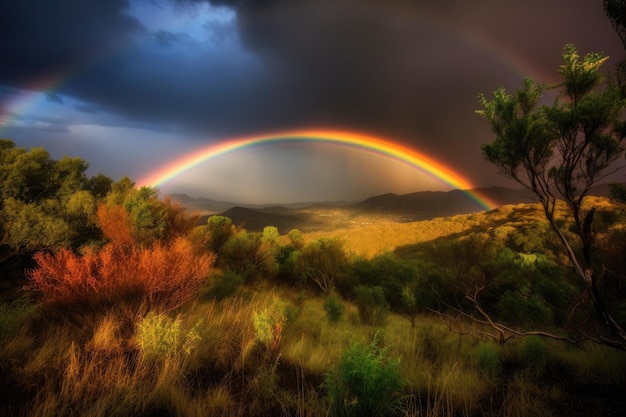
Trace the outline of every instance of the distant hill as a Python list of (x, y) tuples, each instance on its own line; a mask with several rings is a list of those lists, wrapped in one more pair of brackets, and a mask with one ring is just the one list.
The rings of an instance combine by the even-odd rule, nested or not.
[[(468, 194), (470, 193), (459, 190), (453, 190), (445, 192), (424, 191), (401, 195), (388, 194), (372, 197), (357, 204), (354, 206), (367, 211), (388, 213), (393, 212), (413, 213), (420, 220), (437, 217), (476, 212), (481, 210)], [(499, 187), (490, 187), (473, 190), (495, 202), (500, 206), (507, 204), (527, 203), (532, 201), (525, 190), (517, 190)]]
[[(260, 231), (266, 226), (277, 226), (281, 235), (296, 228), (304, 232), (345, 229), (383, 223), (404, 223), (482, 211), (475, 201), (464, 190), (444, 191), (423, 191), (401, 195), (390, 193), (372, 197), (356, 203), (351, 203), (343, 201), (335, 202), (243, 205), (235, 203), (212, 200), (207, 198), (195, 198), (182, 194), (172, 194), (171, 198), (178, 201), (186, 208), (203, 214), (199, 221), (202, 225), (210, 215), (219, 214), (231, 218), (235, 224), (242, 226), (251, 231)], [(512, 204), (537, 202), (528, 190), (502, 187), (486, 187), (472, 190), (468, 193), (477, 192), (500, 206)], [(607, 196), (609, 192), (609, 184), (601, 184), (591, 190), (590, 195)]]

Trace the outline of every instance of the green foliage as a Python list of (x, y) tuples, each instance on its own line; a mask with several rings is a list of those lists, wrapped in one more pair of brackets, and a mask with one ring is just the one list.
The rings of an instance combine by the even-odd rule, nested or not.
[(49, 153), (42, 148), (18, 149), (12, 141), (3, 140), (0, 149), (0, 237), (0, 263), (44, 249), (56, 249), (62, 247), (77, 247), (99, 237), (95, 219), (96, 202), (102, 197), (102, 189), (96, 193), (92, 185), (96, 182), (105, 182), (106, 177), (101, 176), (92, 183), (85, 174), (88, 164), (79, 158), (65, 157), (59, 160), (51, 159)]
[(189, 330), (184, 330), (182, 320), (179, 315), (175, 320), (165, 314), (151, 312), (137, 324), (137, 342), (144, 360), (148, 362), (160, 362), (168, 356), (188, 356), (197, 345), (201, 339), (195, 326)]
[(239, 287), (243, 282), (243, 277), (229, 270), (227, 270), (215, 277), (215, 280), (209, 289), (203, 293), (203, 298), (222, 300), (233, 296), (236, 294)]
[(391, 416), (400, 414), (401, 396), (405, 381), (402, 376), (399, 359), (391, 359), (387, 348), (379, 347), (378, 333), (371, 344), (366, 346), (354, 342), (342, 355), (337, 367), (325, 375), (325, 386), (331, 405), (331, 415), (336, 416), (346, 417), (353, 416)]
[(475, 348), (474, 355), (477, 366), (491, 378), (497, 377), (500, 373), (502, 369), (502, 365), (500, 360), (498, 347), (496, 345), (489, 343), (481, 343)]
[(303, 233), (299, 230), (297, 229), (293, 229), (288, 232), (288, 236), (290, 240), (290, 242), (295, 248), (299, 250), (303, 248), (305, 244)]
[(356, 302), (361, 320), (365, 324), (379, 326), (384, 324), (385, 320), (389, 313), (390, 308), (385, 298), (383, 287), (378, 286), (370, 287), (362, 285), (354, 287), (355, 301)]
[(257, 277), (271, 277), (277, 274), (278, 268), (276, 247), (265, 239), (262, 234), (250, 232), (243, 230), (229, 238), (222, 248), (222, 266), (241, 276), (246, 280)]
[[(559, 69), (563, 81), (554, 87), (560, 90), (556, 101), (550, 106), (541, 104), (541, 96), (546, 87), (527, 78), (514, 95), (508, 95), (504, 89), (495, 90), (493, 100), (487, 100), (483, 94), (478, 97), (483, 109), (476, 112), (486, 119), (495, 135), (493, 142), (482, 146), (484, 157), (499, 168), (500, 172), (517, 182), (533, 193), (543, 208), (545, 216), (558, 239), (563, 253), (569, 260), (581, 284), (583, 284), (600, 322), (605, 326), (605, 331), (617, 336), (617, 341), (608, 342), (626, 347), (626, 333), (607, 309), (598, 284), (604, 268), (596, 259), (596, 241), (594, 236), (598, 231), (594, 223), (595, 208), (586, 208), (582, 205), (592, 186), (607, 176), (614, 163), (623, 156), (624, 148), (620, 145), (626, 134), (626, 122), (623, 117), (626, 101), (619, 86), (605, 82), (600, 68), (608, 58), (600, 53), (591, 53), (581, 56), (574, 45), (569, 44), (564, 47), (562, 64)], [(618, 7), (607, 12), (614, 23), (623, 29)], [(566, 219), (557, 215), (557, 200), (563, 200), (567, 208)]]
[(548, 351), (544, 341), (540, 336), (528, 336), (523, 339), (519, 345), (518, 352), (523, 364), (528, 368), (538, 372), (544, 369), (548, 358)]
[(216, 216), (211, 216), (207, 219), (206, 232), (208, 239), (208, 249), (218, 255), (218, 265), (220, 262), (220, 255), (224, 245), (234, 233), (234, 227), (231, 219), (225, 216), (214, 215)]
[(347, 267), (347, 255), (344, 249), (342, 242), (336, 239), (331, 239), (323, 238), (311, 242), (302, 249), (297, 256), (297, 269), (300, 273), (305, 275), (315, 283), (324, 293), (328, 293), (334, 287), (338, 277), (342, 274)]
[(379, 286), (383, 288), (386, 299), (392, 308), (397, 310), (401, 310), (403, 303), (403, 297), (402, 293), (407, 284), (415, 281), (417, 272), (415, 268), (407, 262), (401, 259), (393, 253), (386, 253), (377, 256), (370, 260), (359, 260), (354, 263), (352, 269), (353, 273), (356, 277), (359, 284), (373, 286)]
[(324, 308), (327, 314), (328, 320), (329, 322), (334, 323), (340, 321), (342, 317), (344, 312), (345, 306), (341, 301), (341, 299), (335, 292), (331, 290), (329, 294), (328, 294), (324, 303)]
[(276, 296), (270, 306), (259, 312), (253, 312), (253, 323), (256, 341), (275, 351), (279, 348), (280, 343), (284, 326), (288, 320), (289, 308), (289, 304)]

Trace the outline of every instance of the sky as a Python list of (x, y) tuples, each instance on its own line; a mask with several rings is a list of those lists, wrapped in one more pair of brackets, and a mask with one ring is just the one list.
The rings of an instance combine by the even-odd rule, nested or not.
[[(480, 145), (494, 140), (485, 120), (475, 114), (478, 93), (489, 94), (501, 86), (513, 92), (526, 76), (548, 83), (556, 83), (564, 44), (575, 43), (581, 53), (603, 52), (610, 56), (607, 71), (625, 52), (603, 11), (601, 0), (94, 0), (19, 0), (0, 3), (0, 137), (10, 138), (20, 147), (44, 146), (54, 158), (77, 155), (90, 163), (89, 174), (105, 173), (116, 180), (125, 174), (138, 181), (192, 153), (230, 140), (274, 132), (315, 129), (357, 132), (399, 143), (448, 167), (474, 186), (515, 185), (503, 178), (481, 156)], [(245, 147), (211, 159), (159, 186), (163, 193), (183, 192), (192, 196), (247, 203), (346, 200), (352, 201), (387, 192), (405, 193), (423, 190), (449, 190), (451, 186), (433, 176), (371, 152), (322, 143), (294, 143), (288, 142)]]

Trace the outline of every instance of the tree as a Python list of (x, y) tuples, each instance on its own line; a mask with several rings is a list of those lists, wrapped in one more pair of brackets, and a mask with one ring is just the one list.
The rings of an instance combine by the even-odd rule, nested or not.
[(626, 50), (626, 1), (622, 0), (603, 0), (603, 6), (606, 14), (610, 21), (614, 29), (620, 38)]
[[(59, 160), (53, 160), (44, 148), (18, 148), (11, 140), (0, 140), (0, 265), (16, 259), (22, 259), (39, 250), (67, 247), (77, 247), (99, 237), (95, 214), (98, 200), (102, 198), (107, 178), (101, 175), (92, 181), (85, 174), (89, 164), (79, 158), (65, 157)], [(93, 187), (99, 182), (101, 186)]]
[(347, 256), (344, 250), (342, 242), (338, 240), (322, 238), (311, 242), (301, 250), (297, 260), (299, 270), (319, 286), (324, 294), (328, 294), (335, 285), (336, 279), (346, 265), (347, 261)]
[[(495, 136), (494, 142), (482, 146), (483, 155), (490, 162), (496, 165), (501, 173), (517, 182), (534, 194), (540, 203), (547, 219), (585, 290), (581, 298), (590, 297), (605, 331), (595, 335), (596, 341), (626, 350), (626, 333), (606, 308), (599, 286), (602, 270), (593, 252), (596, 246), (593, 224), (596, 208), (583, 206), (584, 200), (592, 186), (613, 172), (613, 163), (624, 154), (621, 143), (626, 133), (626, 124), (620, 118), (626, 104), (617, 86), (605, 82), (599, 67), (609, 58), (598, 53), (591, 53), (581, 57), (574, 45), (565, 45), (560, 71), (563, 81), (555, 87), (561, 91), (553, 106), (541, 105), (542, 93), (547, 87), (527, 78), (514, 95), (510, 95), (502, 88), (495, 91), (493, 101), (480, 94), (479, 99), (484, 109), (476, 112), (487, 120)], [(573, 233), (557, 216), (557, 204), (560, 199), (564, 202), (570, 220), (574, 222)]]
[(228, 240), (232, 236), (235, 234), (235, 229), (232, 220), (226, 216), (214, 215), (207, 218), (206, 232), (208, 236), (208, 246), (210, 250), (219, 256), (224, 245)]

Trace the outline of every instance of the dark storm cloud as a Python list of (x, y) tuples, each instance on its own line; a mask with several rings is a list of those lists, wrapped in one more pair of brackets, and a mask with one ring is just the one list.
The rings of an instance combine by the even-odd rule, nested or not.
[[(200, 42), (180, 31), (159, 30), (151, 33), (126, 12), (130, 4), (123, 0), (82, 1), (78, 0), (19, 0), (0, 5), (0, 57), (0, 84), (16, 86), (65, 68), (84, 66), (61, 86), (61, 92), (102, 109), (160, 125), (180, 125), (224, 135), (316, 125), (360, 130), (402, 138), (457, 165), (468, 164), (468, 155), (480, 160), (478, 145), (488, 140), (485, 123), (475, 115), (477, 92), (489, 92), (500, 86), (515, 88), (526, 74), (540, 79), (556, 73), (564, 43), (575, 42), (583, 52), (603, 50), (614, 56), (622, 53), (618, 38), (611, 30), (600, 1), (542, 0), (509, 1), (321, 0), (209, 0), (210, 5), (230, 7), (236, 14), (235, 23), (207, 22), (205, 28), (213, 45)], [(173, 0), (191, 13), (203, 1)], [(235, 45), (237, 37), (245, 49)]]
[(137, 21), (121, 12), (127, 7), (127, 0), (86, 1), (78, 0), (21, 0), (1, 2), (0, 10), (0, 52), (3, 62), (0, 66), (0, 79), (5, 82), (26, 83), (37, 77), (46, 76), (53, 72), (76, 66), (90, 59), (94, 54), (98, 54), (125, 40), (130, 34), (141, 29)]

